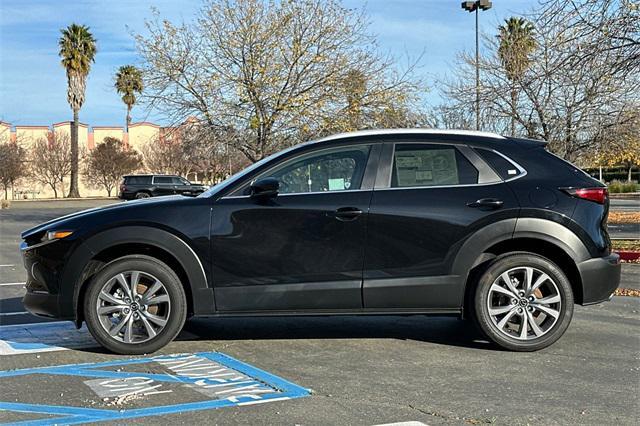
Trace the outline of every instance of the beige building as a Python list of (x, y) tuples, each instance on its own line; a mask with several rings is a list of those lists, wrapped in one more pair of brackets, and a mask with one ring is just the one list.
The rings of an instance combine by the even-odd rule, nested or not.
[[(97, 144), (102, 143), (105, 137), (113, 137), (123, 141), (125, 145), (141, 152), (144, 145), (157, 139), (164, 134), (165, 129), (153, 123), (148, 122), (130, 123), (128, 134), (121, 126), (90, 126), (83, 123), (79, 123), (78, 134), (79, 147), (81, 152), (93, 150)], [(71, 132), (71, 122), (67, 121), (47, 126), (33, 126), (29, 125), (13, 126), (9, 123), (0, 122), (0, 143), (6, 143), (10, 142), (17, 143), (28, 151), (32, 148), (34, 142), (40, 139), (50, 140), (55, 135), (64, 133), (70, 136)], [(53, 198), (53, 191), (48, 185), (44, 185), (31, 179), (24, 179), (14, 187), (13, 198)], [(106, 196), (106, 190), (86, 187), (80, 175), (80, 193), (82, 197)], [(64, 188), (58, 188), (58, 194), (66, 195), (69, 188), (69, 178), (66, 178), (63, 184)]]

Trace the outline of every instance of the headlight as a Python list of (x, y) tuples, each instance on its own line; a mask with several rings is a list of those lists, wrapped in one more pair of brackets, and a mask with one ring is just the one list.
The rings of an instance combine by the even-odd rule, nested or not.
[(51, 241), (65, 238), (69, 236), (74, 232), (70, 231), (48, 231), (43, 238), (43, 241)]

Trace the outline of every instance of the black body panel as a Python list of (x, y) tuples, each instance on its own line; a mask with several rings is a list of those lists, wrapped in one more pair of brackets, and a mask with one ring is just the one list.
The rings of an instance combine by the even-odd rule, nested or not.
[[(587, 188), (601, 185), (573, 166), (547, 153), (540, 142), (465, 134), (407, 133), (348, 135), (336, 139), (299, 145), (258, 163), (195, 198), (177, 196), (135, 201), (77, 213), (46, 223), (24, 232), (22, 250), (28, 277), (25, 307), (36, 314), (80, 321), (83, 286), (95, 269), (123, 254), (149, 249), (179, 270), (193, 315), (237, 315), (461, 313), (469, 274), (474, 267), (491, 258), (494, 249), (514, 241), (542, 242), (562, 251), (577, 273), (571, 277), (585, 304), (606, 300), (619, 283), (620, 267), (618, 256), (611, 254), (606, 227), (608, 204), (572, 197), (564, 188)], [(248, 195), (253, 179), (295, 157), (335, 147), (372, 145), (360, 189), (335, 190), (335, 182), (319, 191), (277, 195), (259, 200)], [(410, 187), (389, 187), (402, 183), (393, 178), (394, 144), (452, 144), (477, 171), (477, 183)], [(74, 233), (61, 240), (45, 241), (46, 232), (65, 229)], [(415, 174), (416, 179), (430, 179), (428, 173)], [(479, 148), (494, 152), (483, 156), (476, 153)], [(506, 163), (494, 155), (507, 157)]]

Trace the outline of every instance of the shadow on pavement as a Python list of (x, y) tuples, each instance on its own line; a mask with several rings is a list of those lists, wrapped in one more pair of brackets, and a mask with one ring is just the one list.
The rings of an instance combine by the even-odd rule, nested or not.
[(413, 340), (454, 346), (488, 350), (499, 350), (496, 346), (488, 342), (470, 321), (464, 321), (450, 317), (417, 316), (344, 316), (322, 317), (258, 317), (236, 318), (201, 318), (189, 320), (185, 325), (184, 330), (199, 337), (200, 340), (223, 340), (316, 339), (390, 339)]

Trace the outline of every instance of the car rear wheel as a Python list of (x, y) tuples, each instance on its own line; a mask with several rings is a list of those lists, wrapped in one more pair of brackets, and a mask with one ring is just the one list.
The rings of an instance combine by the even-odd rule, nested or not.
[(101, 345), (113, 352), (121, 354), (142, 354), (154, 352), (167, 344), (176, 337), (185, 322), (186, 314), (186, 300), (183, 288), (177, 276), (167, 265), (152, 257), (139, 255), (133, 255), (120, 258), (110, 263), (97, 273), (90, 283), (84, 307), (86, 321), (90, 332)]
[(549, 346), (562, 336), (571, 322), (574, 302), (571, 286), (563, 271), (555, 264), (549, 260), (536, 254), (519, 252), (498, 257), (491, 263), (480, 277), (476, 288), (474, 304), (474, 317), (479, 327), (489, 339), (505, 349), (517, 351), (535, 351)]
[(149, 193), (145, 192), (139, 192), (135, 194), (135, 198), (138, 199), (148, 198), (152, 196)]

